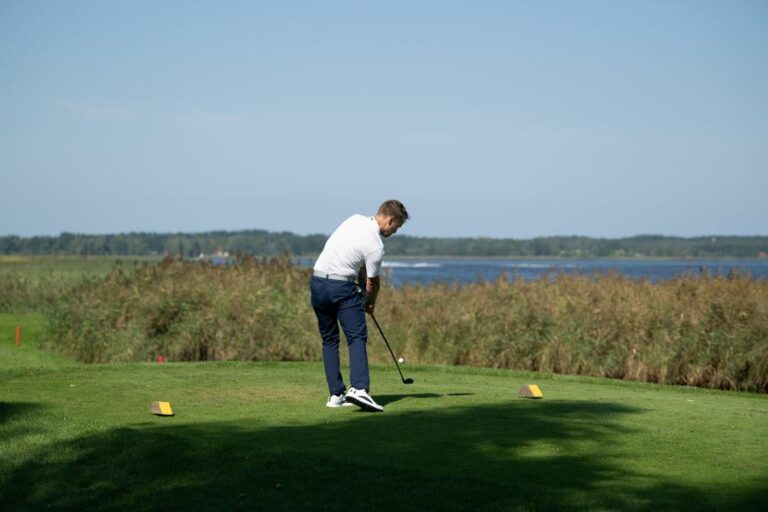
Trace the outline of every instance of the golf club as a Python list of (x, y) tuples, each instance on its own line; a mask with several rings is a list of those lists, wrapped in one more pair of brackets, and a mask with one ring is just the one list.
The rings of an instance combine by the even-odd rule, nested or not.
[(372, 313), (371, 316), (383, 339), (396, 365), (401, 378), (404, 384), (413, 384), (413, 378), (407, 378), (409, 379), (404, 378), (396, 357), (395, 356), (386, 338), (378, 322)]

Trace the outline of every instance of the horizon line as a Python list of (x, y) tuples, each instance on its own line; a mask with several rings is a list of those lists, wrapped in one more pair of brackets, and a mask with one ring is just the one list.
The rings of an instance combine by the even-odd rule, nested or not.
[[(451, 236), (412, 235), (406, 234), (397, 235), (397, 238), (432, 239), (503, 240), (513, 240), (520, 241), (559, 238), (580, 238), (598, 240), (621, 240), (643, 238), (690, 239), (745, 238), (768, 238), (768, 234), (759, 234), (743, 235), (716, 233), (687, 236), (681, 235), (667, 235), (656, 233), (640, 233), (638, 234), (612, 237), (606, 236), (595, 236), (575, 234), (543, 235), (523, 238), (479, 235)], [(190, 236), (212, 234), (233, 234), (253, 232), (263, 232), (269, 235), (291, 235), (299, 237), (306, 237), (319, 236), (328, 237), (331, 233), (315, 233), (301, 234), (286, 230), (274, 231), (262, 228), (250, 228), (248, 229), (218, 229), (203, 231), (125, 231), (106, 233), (88, 233), (69, 231), (63, 231), (56, 235), (34, 235), (0, 234), (0, 238), (9, 238), (14, 237), (22, 239), (45, 238), (59, 238), (65, 235), (89, 237), (111, 236), (149, 235), (160, 236)]]

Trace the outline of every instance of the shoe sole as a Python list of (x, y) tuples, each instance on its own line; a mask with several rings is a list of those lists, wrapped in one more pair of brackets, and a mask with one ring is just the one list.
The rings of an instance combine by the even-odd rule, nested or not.
[(368, 412), (383, 412), (383, 407), (379, 409), (374, 407), (366, 402), (357, 399), (353, 397), (346, 397), (346, 401), (351, 403), (355, 405)]
[(342, 404), (336, 405), (326, 404), (326, 407), (331, 408), (337, 408), (348, 407), (354, 405), (351, 403), (347, 402)]

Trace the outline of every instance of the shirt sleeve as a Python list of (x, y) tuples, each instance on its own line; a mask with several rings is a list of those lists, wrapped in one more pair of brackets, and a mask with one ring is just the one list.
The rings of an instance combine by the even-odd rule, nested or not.
[(365, 256), (365, 261), (367, 277), (372, 278), (377, 276), (380, 274), (384, 252), (384, 248), (380, 248), (373, 251)]

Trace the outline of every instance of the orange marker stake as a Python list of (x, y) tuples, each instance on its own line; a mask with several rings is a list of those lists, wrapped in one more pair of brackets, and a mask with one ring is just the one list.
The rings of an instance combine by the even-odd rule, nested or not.
[(163, 364), (164, 362), (164, 357), (161, 355), (159, 355), (157, 359), (157, 361), (159, 364)]
[(15, 342), (16, 346), (19, 346), (20, 342), (21, 332), (20, 325), (17, 325), (16, 330)]

